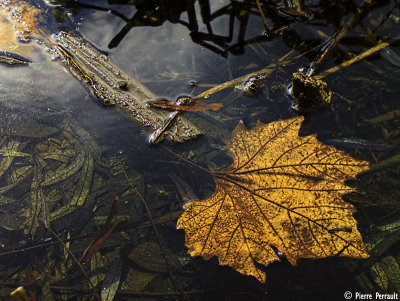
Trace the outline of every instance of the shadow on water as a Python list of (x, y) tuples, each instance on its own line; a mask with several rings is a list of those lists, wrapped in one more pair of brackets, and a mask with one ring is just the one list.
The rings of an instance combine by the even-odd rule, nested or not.
[[(158, 97), (173, 101), (184, 95), (194, 97), (213, 87), (244, 76), (226, 88), (200, 99), (206, 103), (222, 103), (222, 109), (179, 112), (202, 131), (203, 136), (183, 144), (148, 145), (144, 131), (117, 107), (105, 107), (99, 102), (88, 80), (76, 81), (77, 74), (56, 58), (54, 52), (32, 41), (24, 46), (33, 48), (20, 52), (21, 44), (12, 51), (32, 60), (28, 66), (0, 65), (0, 247), (0, 295), (5, 301), (16, 287), (24, 285), (33, 301), (36, 295), (45, 300), (87, 300), (93, 293), (89, 282), (71, 256), (46, 228), (46, 221), (80, 260), (92, 284), (102, 295), (104, 300), (129, 300), (143, 299), (232, 300), (341, 300), (345, 291), (366, 293), (400, 293), (399, 147), (400, 143), (399, 107), (400, 53), (399, 42), (400, 4), (397, 0), (373, 2), (317, 67), (316, 76), (383, 42), (391, 45), (358, 62), (326, 75), (323, 79), (331, 92), (328, 102), (316, 107), (300, 108), (287, 92), (294, 72), (307, 69), (322, 56), (324, 47), (333, 41), (364, 1), (276, 1), (140, 0), (78, 1), (36, 0), (30, 3), (43, 10), (38, 26), (48, 35), (66, 30), (81, 36), (130, 76), (151, 90)], [(187, 201), (209, 198), (216, 187), (211, 175), (166, 151), (164, 147), (209, 171), (227, 167), (232, 161), (222, 140), (229, 138), (240, 119), (250, 129), (260, 120), (266, 123), (297, 116), (306, 116), (299, 135), (316, 134), (320, 141), (334, 146), (357, 158), (373, 163), (373, 170), (348, 183), (356, 190), (343, 197), (358, 209), (354, 215), (370, 255), (368, 259), (360, 260), (336, 256), (322, 259), (300, 259), (297, 266), (292, 266), (278, 250), (281, 261), (260, 267), (268, 276), (265, 284), (219, 264), (215, 257), (207, 261), (187, 254), (183, 231), (176, 229), (176, 221)], [(119, 207), (113, 222), (107, 221), (115, 195), (119, 195)], [(102, 242), (100, 249), (87, 248), (96, 238)]]

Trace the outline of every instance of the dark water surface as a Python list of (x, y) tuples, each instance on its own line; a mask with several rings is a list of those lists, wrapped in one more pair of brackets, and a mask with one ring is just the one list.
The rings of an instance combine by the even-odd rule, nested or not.
[[(260, 1), (265, 9), (270, 28), (280, 33), (267, 35), (255, 1), (162, 1), (50, 1), (46, 4), (38, 0), (31, 3), (44, 10), (40, 25), (48, 35), (63, 29), (77, 33), (107, 55), (111, 61), (160, 97), (173, 100), (183, 95), (196, 95), (218, 84), (262, 69), (289, 53), (291, 60), (278, 64), (268, 78), (259, 78), (254, 89), (244, 91), (243, 82), (212, 95), (203, 101), (223, 103), (220, 111), (184, 112), (185, 116), (205, 133), (195, 140), (181, 145), (163, 145), (185, 158), (210, 170), (220, 169), (232, 163), (222, 139), (227, 139), (240, 120), (250, 129), (259, 121), (267, 123), (300, 115), (306, 116), (300, 135), (316, 134), (319, 140), (343, 150), (354, 157), (378, 164), (373, 172), (360, 176), (348, 184), (358, 191), (343, 197), (358, 209), (354, 216), (371, 256), (367, 261), (338, 257), (315, 260), (301, 259), (295, 267), (284, 258), (263, 268), (268, 276), (265, 284), (218, 264), (216, 257), (207, 261), (189, 256), (184, 244), (184, 232), (176, 229), (176, 221), (187, 198), (177, 187), (176, 182), (185, 182), (190, 198), (205, 199), (213, 193), (215, 185), (210, 175), (180, 160), (159, 145), (148, 145), (140, 127), (115, 108), (105, 108), (91, 92), (40, 46), (29, 52), (30, 66), (16, 67), (0, 65), (0, 118), (2, 149), (18, 151), (25, 154), (6, 156), (2, 154), (0, 186), (0, 293), (2, 300), (10, 300), (9, 293), (21, 284), (44, 300), (92, 300), (90, 286), (77, 265), (44, 226), (44, 202), (48, 206), (52, 229), (65, 240), (72, 236), (69, 247), (79, 260), (94, 237), (81, 239), (81, 235), (97, 232), (105, 221), (116, 194), (120, 200), (117, 217), (123, 219), (94, 257), (83, 265), (94, 286), (113, 292), (112, 282), (120, 284), (115, 300), (187, 299), (192, 300), (344, 300), (344, 293), (400, 293), (400, 158), (400, 102), (400, 43), (394, 40), (400, 37), (400, 1), (376, 1), (322, 63), (316, 74), (341, 63), (384, 41), (393, 42), (389, 47), (324, 78), (333, 94), (329, 104), (298, 110), (287, 90), (293, 73), (317, 59), (321, 44), (348, 22), (362, 1), (304, 1), (307, 16), (294, 17), (278, 11), (281, 1)], [(127, 181), (126, 176), (140, 192), (157, 224), (157, 235), (151, 225), (146, 207)], [(43, 186), (43, 180), (62, 172), (68, 169), (71, 174), (53, 184)], [(32, 266), (36, 280), (35, 284), (27, 284), (26, 268)], [(163, 245), (165, 256), (160, 253), (159, 242)], [(220, 13), (208, 17), (208, 11)], [(170, 263), (166, 268), (165, 255)], [(56, 244), (44, 246), (47, 241)]]

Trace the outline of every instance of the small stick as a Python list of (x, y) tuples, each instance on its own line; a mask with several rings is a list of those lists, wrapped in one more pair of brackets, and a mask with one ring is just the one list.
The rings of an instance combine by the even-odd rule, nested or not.
[(61, 243), (64, 248), (73, 259), (76, 263), (84, 276), (88, 281), (95, 296), (98, 301), (102, 301), (94, 285), (78, 260), (73, 253), (66, 244), (50, 227), (49, 214), (47, 206), (47, 201), (42, 189), (40, 185), (39, 186), (38, 192), (39, 190), (41, 194), (42, 206), (42, 211), (44, 224), (48, 231)]
[(262, 69), (242, 76), (236, 78), (215, 86), (193, 97), (193, 98), (197, 99), (202, 98), (207, 98), (211, 95), (218, 92), (230, 87), (241, 83), (245, 81), (249, 78), (255, 76), (268, 76), (278, 67), (288, 63), (301, 57), (317, 48), (321, 47), (321, 45), (313, 48), (292, 58), (289, 57), (294, 53), (294, 49), (278, 59), (277, 63), (273, 63)]
[(337, 32), (334, 35), (328, 42), (327, 46), (317, 60), (313, 62), (307, 72), (307, 76), (312, 76), (321, 64), (322, 62), (327, 56), (336, 46), (349, 30), (355, 26), (359, 21), (365, 12), (368, 7), (373, 3), (373, 0), (365, 0), (361, 6), (357, 8), (355, 13), (345, 26), (344, 26)]
[(400, 110), (395, 110), (390, 112), (389, 112), (385, 114), (366, 120), (368, 123), (375, 124), (379, 123), (396, 118), (398, 118), (400, 115)]
[(163, 149), (172, 154), (181, 160), (188, 164), (200, 169), (201, 170), (213, 176), (213, 172), (185, 158), (169, 149), (169, 148), (162, 146)]
[(257, 76), (267, 76), (271, 74), (277, 67), (281, 66), (299, 58), (319, 47), (324, 45), (320, 45), (315, 47), (300, 54), (292, 58), (289, 57), (294, 53), (294, 49), (278, 59), (277, 63), (273, 63), (262, 69), (242, 76), (236, 78), (215, 86), (193, 97), (193, 98), (197, 99), (202, 98), (207, 98), (211, 95), (218, 92), (230, 87), (241, 83), (245, 81), (250, 77)]
[(175, 118), (178, 115), (179, 111), (175, 111), (171, 113), (170, 113), (167, 118), (163, 121), (162, 125), (153, 132), (149, 138), (148, 141), (149, 144), (153, 144), (156, 143), (156, 142), (162, 133), (168, 128), (171, 123)]
[(194, 97), (197, 98), (208, 98), (210, 95), (223, 90), (230, 87), (238, 84), (246, 80), (250, 77), (252, 76), (265, 75), (269, 75), (275, 70), (270, 66), (269, 66), (264, 69), (242, 76), (226, 82), (218, 85), (201, 93)]
[(145, 200), (138, 190), (132, 183), (129, 178), (125, 170), (126, 169), (122, 169), (127, 182), (136, 193), (145, 207), (148, 217), (151, 222), (154, 231), (156, 235), (161, 252), (162, 255), (165, 262), (168, 273), (170, 277), (175, 290), (177, 290), (181, 291), (177, 285), (175, 281), (175, 277), (173, 275), (170, 267), (168, 258), (167, 257), (163, 246), (162, 243), (161, 237), (158, 231), (155, 223), (152, 217), (151, 212)]
[[(152, 144), (156, 143), (156, 142), (162, 133), (168, 128), (171, 123), (179, 113), (181, 111), (177, 110), (169, 114), (160, 127), (154, 131), (152, 135), (148, 138), (148, 143)], [(176, 101), (176, 105), (189, 105), (193, 102), (193, 98), (187, 97), (183, 97)]]
[(268, 25), (267, 20), (264, 14), (261, 4), (259, 0), (256, 0), (256, 3), (260, 13), (262, 20), (264, 24), (265, 29), (267, 34), (270, 34), (270, 30)]
[(323, 72), (316, 76), (314, 77), (317, 79), (321, 79), (328, 75), (329, 75), (343, 68), (351, 65), (373, 54), (390, 45), (392, 43), (386, 42), (382, 42), (367, 50), (351, 59), (329, 69)]
[(8, 137), (7, 136), (6, 134), (1, 141), (0, 144), (0, 148), (2, 146)]
[(101, 299), (94, 285), (78, 260), (72, 252), (64, 242), (51, 228), (47, 228), (48, 231), (57, 238), (58, 241), (62, 244), (64, 248), (73, 259), (76, 263), (80, 269), (84, 276), (88, 281), (90, 285), (92, 290), (98, 301), (101, 301)]
[(331, 91), (332, 93), (333, 94), (341, 98), (347, 102), (348, 104), (352, 104), (353, 102), (349, 99), (338, 93), (333, 91)]
[(400, 155), (396, 155), (394, 156), (376, 163), (372, 165), (371, 164), (371, 168), (363, 173), (363, 174), (367, 174), (374, 173), (387, 168), (392, 168), (390, 167), (396, 166), (400, 164)]
[[(58, 241), (49, 242), (43, 243), (33, 246), (0, 253), (0, 257), (1, 256), (9, 255), (23, 252), (27, 252), (38, 248), (42, 248), (50, 246), (59, 243)], [(155, 224), (165, 223), (169, 221), (175, 220), (183, 212), (177, 211), (170, 214), (168, 214), (152, 219)], [(140, 229), (152, 226), (151, 221), (139, 221), (130, 223), (123, 227), (122, 230)], [(72, 237), (68, 239), (62, 240), (65, 242), (87, 239), (99, 236), (100, 231), (90, 233)]]

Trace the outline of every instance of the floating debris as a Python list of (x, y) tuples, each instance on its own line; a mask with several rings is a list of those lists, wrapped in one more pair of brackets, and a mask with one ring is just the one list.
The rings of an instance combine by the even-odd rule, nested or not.
[[(125, 112), (129, 117), (137, 122), (149, 132), (155, 131), (163, 125), (169, 113), (145, 107), (146, 102), (157, 99), (155, 95), (141, 84), (108, 60), (107, 56), (101, 53), (93, 46), (82, 38), (74, 34), (63, 31), (49, 37), (37, 28), (38, 17), (43, 11), (23, 1), (15, 0), (0, 0), (0, 17), (13, 26), (13, 30), (17, 35), (17, 40), (28, 41), (34, 36), (39, 42), (44, 44), (53, 55), (53, 60), (59, 60), (67, 66), (69, 71), (95, 94), (102, 103), (107, 106), (115, 105)], [(174, 120), (162, 134), (160, 138), (172, 142), (183, 142), (194, 138), (201, 134), (201, 130), (180, 116)], [(3, 52), (0, 61), (10, 64), (21, 64), (30, 61), (22, 57), (13, 56)], [(7, 26), (7, 38), (12, 30)]]
[[(81, 38), (74, 34), (62, 31), (58, 34), (52, 36), (51, 41), (45, 41), (45, 43), (51, 43), (54, 54), (61, 58), (61, 62), (67, 66), (69, 71), (92, 91), (104, 105), (109, 106), (115, 105), (125, 112), (129, 117), (137, 122), (143, 127), (149, 131), (154, 131), (160, 128), (168, 117), (168, 113), (161, 111), (152, 109), (146, 106), (147, 102), (152, 101), (158, 98), (150, 91), (115, 65), (109, 61), (107, 57)], [(178, 116), (168, 125), (168, 129), (162, 132), (162, 139), (172, 142), (183, 142), (194, 138), (202, 133), (198, 128), (182, 117)]]
[[(107, 161), (101, 160), (101, 150), (92, 137), (66, 113), (66, 119), (61, 119), (58, 123), (60, 128), (49, 127), (37, 121), (33, 121), (27, 117), (22, 118), (18, 113), (8, 117), (13, 123), (19, 120), (31, 120), (30, 124), (34, 124), (33, 129), (28, 129), (27, 133), (16, 135), (6, 135), (0, 149), (0, 175), (3, 179), (4, 186), (0, 187), (0, 210), (4, 213), (1, 217), (0, 227), (9, 231), (24, 230), (24, 234), (33, 237), (37, 234), (43, 219), (47, 224), (75, 211), (86, 203), (92, 191), (92, 185), (94, 173), (107, 171)], [(2, 132), (7, 132), (10, 122), (6, 120)], [(41, 134), (36, 134), (40, 128), (44, 130)], [(21, 206), (21, 210), (16, 211), (15, 206)], [(62, 182), (62, 189), (59, 188)]]
[(170, 101), (162, 99), (158, 99), (158, 100), (151, 101), (146, 104), (151, 107), (158, 108), (173, 110), (182, 111), (193, 111), (191, 112), (200, 111), (205, 111), (209, 110), (216, 111), (220, 110), (223, 106), (223, 104), (221, 103), (207, 103), (203, 101), (196, 99), (195, 98), (191, 104), (187, 105), (182, 104), (180, 105), (175, 102)]
[(111, 301), (115, 299), (114, 298), (117, 292), (117, 290), (120, 284), (121, 279), (122, 265), (122, 261), (117, 257), (113, 262), (108, 270), (104, 280), (102, 284), (101, 296), (101, 300), (107, 301)]
[[(162, 252), (158, 243), (154, 242), (145, 242), (138, 245), (132, 249), (129, 253), (128, 258), (137, 265), (144, 269), (148, 271), (165, 273), (168, 271), (165, 262)], [(164, 250), (164, 255), (168, 258), (168, 262), (172, 270), (181, 270), (181, 265), (175, 254), (174, 254), (168, 249)]]
[(289, 0), (285, 1), (285, 7), (280, 8), (279, 11), (290, 16), (295, 17), (303, 17), (308, 18), (311, 16), (310, 15), (304, 8), (303, 1), (301, 0)]
[(0, 51), (0, 63), (4, 63), (10, 65), (26, 65), (32, 62), (28, 59), (27, 59), (20, 55), (6, 51)]
[[(167, 131), (173, 121), (176, 120), (178, 115), (180, 111), (176, 110), (175, 110), (166, 117), (161, 125), (150, 135), (148, 139), (148, 143), (153, 144), (157, 143), (161, 140), (160, 137), (162, 137)], [(182, 96), (184, 97), (179, 97), (175, 104), (178, 107), (182, 105), (186, 106), (190, 106), (193, 101), (194, 103), (194, 99), (190, 97)], [(148, 103), (150, 102), (146, 102), (146, 106)]]
[(297, 109), (301, 110), (313, 108), (317, 108), (329, 102), (329, 96), (325, 89), (327, 88), (326, 82), (313, 78), (315, 77), (305, 75), (301, 72), (295, 72), (293, 76), (291, 91), (292, 96), (295, 98), (296, 104)]
[(248, 78), (243, 82), (238, 85), (235, 86), (235, 89), (237, 89), (241, 90), (251, 97), (256, 97), (260, 96), (263, 92), (262, 89), (264, 86), (263, 79), (266, 79), (266, 76), (261, 75), (257, 76), (251, 76)]

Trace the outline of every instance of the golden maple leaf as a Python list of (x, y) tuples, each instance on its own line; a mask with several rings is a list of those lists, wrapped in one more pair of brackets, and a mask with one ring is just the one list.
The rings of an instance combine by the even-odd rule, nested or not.
[(354, 206), (342, 200), (341, 196), (353, 190), (343, 182), (370, 168), (368, 162), (355, 159), (331, 146), (320, 143), (314, 135), (299, 138), (298, 134), (303, 118), (299, 117), (267, 124), (258, 123), (253, 130), (247, 130), (242, 123), (237, 126), (230, 140), (225, 142), (230, 154), (233, 158), (233, 163), (223, 171), (211, 172), (215, 179), (216, 187), (214, 194), (206, 200), (189, 202), (184, 208), (185, 210), (178, 220), (176, 228), (185, 230), (186, 245), (191, 256), (201, 256), (207, 260), (213, 256), (218, 256), (221, 265), (228, 265), (245, 275), (251, 275), (265, 283), (266, 275), (255, 263), (266, 265), (273, 261), (279, 260), (274, 248), (284, 253), (293, 266), (299, 258), (321, 258), (336, 255), (358, 258), (368, 257), (361, 235), (357, 229), (357, 223), (352, 215), (355, 211)]

